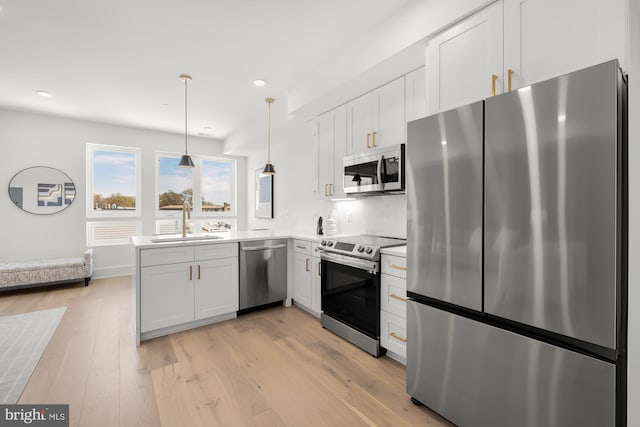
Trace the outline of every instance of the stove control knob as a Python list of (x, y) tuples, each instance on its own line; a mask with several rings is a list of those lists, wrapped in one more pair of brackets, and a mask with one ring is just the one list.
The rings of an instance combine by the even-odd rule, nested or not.
[(366, 252), (367, 254), (371, 254), (373, 251), (374, 250), (370, 247), (368, 247), (367, 249), (366, 247)]
[(332, 241), (328, 241), (327, 244), (327, 246), (331, 247), (333, 246), (333, 242)]
[(328, 243), (324, 240), (322, 240), (320, 244), (322, 246), (324, 246)]
[(357, 248), (358, 252), (362, 253), (363, 252), (365, 248), (362, 246), (360, 246)]

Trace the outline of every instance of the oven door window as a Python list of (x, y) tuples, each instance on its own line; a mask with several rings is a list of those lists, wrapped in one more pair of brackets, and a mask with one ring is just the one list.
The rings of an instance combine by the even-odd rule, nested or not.
[(379, 275), (372, 274), (367, 271), (352, 267), (323, 260), (321, 284), (322, 292), (322, 309), (324, 313), (348, 325), (373, 338), (379, 338), (379, 315), (380, 305), (379, 301), (380, 285)]

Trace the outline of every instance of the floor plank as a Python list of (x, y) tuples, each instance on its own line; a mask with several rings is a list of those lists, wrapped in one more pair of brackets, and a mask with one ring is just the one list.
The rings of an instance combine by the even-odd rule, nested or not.
[(445, 426), (450, 424), (426, 408), (413, 405), (405, 391), (405, 367), (387, 357), (376, 359), (321, 327), (317, 318), (296, 307), (278, 307), (246, 314), (232, 320), (146, 341), (139, 348), (134, 345), (132, 282), (129, 276), (92, 281), (89, 287), (75, 285), (0, 294), (0, 316), (64, 306), (67, 310), (20, 398), (20, 403), (69, 403), (72, 426), (324, 426)]

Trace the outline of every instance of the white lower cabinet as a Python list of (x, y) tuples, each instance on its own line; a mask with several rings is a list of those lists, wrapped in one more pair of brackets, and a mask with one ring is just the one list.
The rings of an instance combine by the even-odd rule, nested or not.
[(392, 313), (381, 311), (381, 345), (389, 351), (399, 356), (403, 359), (406, 359), (406, 318), (392, 314)]
[(238, 252), (236, 243), (210, 245), (184, 246), (171, 248), (143, 249), (140, 255), (140, 333), (146, 333), (226, 314), (235, 313), (239, 308), (238, 273)]
[(294, 243), (294, 301), (296, 305), (300, 305), (306, 308), (311, 308), (312, 289), (312, 273), (311, 250), (311, 242), (300, 240), (295, 240)]
[(239, 271), (239, 266), (238, 257), (233, 258), (229, 258), (210, 260), (198, 261), (196, 267), (197, 271), (195, 284), (194, 315), (195, 320), (201, 319), (237, 311), (239, 308), (239, 293), (238, 289)]
[(141, 267), (141, 332), (146, 332), (179, 324), (193, 320), (194, 312), (194, 283), (189, 278), (189, 271), (193, 268), (192, 263), (178, 263), (175, 264)]
[(402, 362), (406, 362), (406, 344), (407, 340), (406, 329), (407, 306), (406, 283), (406, 258), (400, 256), (383, 254), (381, 257), (381, 302), (380, 325), (380, 336), (381, 346), (387, 349), (389, 355), (394, 358)]
[(319, 316), (321, 312), (321, 261), (319, 256), (318, 243), (314, 243), (312, 246), (313, 277), (312, 282), (312, 295), (311, 308), (314, 313)]
[(321, 305), (320, 284), (321, 286), (320, 265), (320, 261), (318, 249), (318, 244), (307, 241), (299, 240), (294, 240), (294, 275), (295, 279), (294, 290), (294, 300), (295, 304), (317, 316), (320, 316)]

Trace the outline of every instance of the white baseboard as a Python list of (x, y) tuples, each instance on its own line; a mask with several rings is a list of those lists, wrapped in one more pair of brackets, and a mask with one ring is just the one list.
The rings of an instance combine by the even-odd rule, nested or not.
[(135, 272), (135, 265), (120, 265), (118, 266), (107, 267), (101, 268), (94, 268), (92, 279), (96, 279), (133, 275)]

